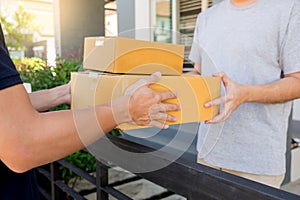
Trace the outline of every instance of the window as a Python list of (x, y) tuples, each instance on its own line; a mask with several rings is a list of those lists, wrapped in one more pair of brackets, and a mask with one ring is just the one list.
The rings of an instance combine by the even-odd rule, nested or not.
[(153, 40), (156, 41), (161, 42), (172, 43), (172, 0), (153, 0), (152, 3), (152, 26), (154, 27), (153, 32)]
[(117, 10), (117, 4), (115, 0), (105, 0), (105, 36), (117, 36), (118, 34), (118, 27)]
[[(212, 0), (179, 0), (179, 12), (180, 10), (179, 19), (179, 30), (182, 35), (181, 35), (180, 39), (180, 43), (185, 45), (186, 46), (185, 53), (185, 60), (187, 61), (191, 47), (192, 41), (193, 41), (194, 31), (198, 14), (208, 8), (212, 6)], [(191, 65), (187, 62), (186, 64), (187, 65)], [(186, 67), (190, 67), (192, 66), (188, 66)]]

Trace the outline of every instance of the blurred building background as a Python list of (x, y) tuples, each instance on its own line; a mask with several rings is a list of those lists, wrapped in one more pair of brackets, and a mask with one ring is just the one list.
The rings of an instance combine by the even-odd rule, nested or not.
[[(0, 0), (0, 10), (3, 15), (12, 17), (21, 5), (27, 11), (35, 16), (35, 22), (40, 28), (33, 34), (33, 44), (27, 48), (27, 52), (11, 52), (13, 57), (32, 56), (49, 59), (48, 60), (53, 63), (57, 54), (64, 57), (78, 56), (82, 55), (83, 45), (83, 38), (87, 36), (103, 35), (108, 36), (114, 36), (118, 35), (147, 40), (174, 43), (183, 43), (189, 46), (192, 37), (197, 15), (203, 10), (212, 5), (212, 0), (110, 0), (91, 0), (87, 1), (81, 0)], [(187, 36), (184, 40), (178, 38), (178, 31)]]
[(27, 44), (27, 52), (11, 52), (11, 57), (21, 57), (25, 56), (29, 57), (33, 56), (37, 57), (46, 58), (50, 60), (55, 60), (54, 24), (53, 5), (53, 0), (0, 0), (0, 10), (1, 14), (9, 18), (13, 18), (14, 13), (18, 11), (19, 7), (23, 7), (25, 11), (34, 15), (35, 17), (34, 22), (38, 27), (38, 31), (34, 32), (33, 37), (33, 44)]
[[(0, 0), (0, 10), (1, 14), (12, 19), (14, 14), (20, 6), (24, 8), (26, 12), (33, 14), (35, 17), (35, 23), (39, 26), (38, 31), (33, 32), (33, 44), (27, 44), (27, 51), (10, 52), (12, 57), (16, 57), (33, 56), (42, 58), (47, 60), (49, 64), (54, 65), (55, 61), (57, 55), (66, 59), (73, 58), (82, 59), (84, 38), (88, 36), (119, 36), (151, 41), (155, 41), (180, 44), (184, 44), (186, 49), (185, 62), (185, 67), (192, 67), (187, 58), (189, 53), (192, 41), (197, 17), (199, 13), (222, 0)], [(300, 100), (294, 101), (293, 120), (300, 120)]]

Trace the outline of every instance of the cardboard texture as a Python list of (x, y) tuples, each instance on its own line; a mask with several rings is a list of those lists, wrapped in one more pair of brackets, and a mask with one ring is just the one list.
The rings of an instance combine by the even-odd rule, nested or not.
[(85, 39), (84, 55), (83, 68), (85, 69), (105, 72), (116, 73), (139, 74), (150, 74), (159, 71), (164, 75), (181, 75), (183, 66), (184, 54), (184, 46), (164, 43), (144, 41), (124, 38), (112, 37), (89, 37)]
[[(176, 103), (180, 105), (182, 109), (181, 111), (171, 112), (169, 113), (177, 117), (177, 120), (176, 124), (202, 121), (211, 119), (218, 114), (219, 108), (218, 106), (210, 108), (205, 108), (204, 105), (207, 102), (220, 96), (220, 78), (206, 77), (187, 75), (181, 76), (162, 76), (160, 82), (150, 86), (152, 89), (159, 92), (172, 91), (178, 92), (179, 96), (178, 99), (174, 99), (165, 101), (169, 103)], [(80, 73), (72, 73), (71, 77), (72, 81), (71, 91), (72, 95), (71, 108), (76, 109), (86, 108), (108, 102), (123, 95), (127, 87), (138, 80), (147, 76), (143, 75), (123, 75), (99, 73), (92, 72), (92, 73), (85, 72)], [(128, 124), (124, 124), (118, 127), (124, 130), (126, 130), (141, 128), (146, 128)]]

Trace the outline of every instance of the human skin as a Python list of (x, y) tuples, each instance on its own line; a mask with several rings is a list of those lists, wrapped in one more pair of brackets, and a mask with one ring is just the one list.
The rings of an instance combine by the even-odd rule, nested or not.
[[(273, 103), (280, 103), (288, 101), (295, 99), (300, 98), (300, 72), (293, 73), (289, 74), (285, 74), (283, 78), (275, 82), (267, 84), (255, 85), (240, 84), (230, 79), (224, 72), (219, 72), (221, 73), (214, 74), (215, 77), (220, 77), (224, 85), (226, 91), (226, 95), (206, 103), (205, 107), (217, 106), (223, 104), (224, 108), (220, 111), (219, 115), (215, 116), (212, 120), (207, 121), (204, 123), (211, 124), (219, 123), (224, 121), (243, 103), (249, 102), (266, 103), (272, 104)], [(234, 5), (240, 7), (247, 6), (251, 4), (256, 2), (256, 0), (230, 0)], [(201, 64), (195, 62), (194, 68), (191, 74), (201, 74)]]
[(38, 111), (46, 111), (50, 109), (59, 105), (66, 104), (70, 104), (70, 84), (71, 83), (67, 84), (50, 89), (43, 90), (35, 92), (28, 94), (33, 107)]
[(226, 95), (205, 104), (205, 107), (209, 107), (219, 105), (223, 103), (224, 107), (217, 116), (210, 120), (205, 122), (208, 124), (213, 123), (219, 123), (225, 121), (231, 114), (235, 110), (243, 103), (249, 102), (266, 103), (270, 104), (277, 103), (281, 103), (295, 99), (300, 98), (300, 72), (293, 73), (285, 75), (284, 78), (281, 79), (272, 83), (266, 84), (252, 85), (244, 84), (240, 84), (232, 80), (223, 72), (212, 75), (216, 77), (220, 77), (224, 85), (226, 91)]
[(233, 4), (238, 7), (240, 7), (247, 6), (256, 2), (258, 0), (231, 0), (232, 4)]
[[(133, 91), (129, 94), (113, 101), (93, 108), (72, 111), (70, 110), (42, 113), (40, 113), (36, 110), (44, 110), (59, 104), (69, 102), (69, 98), (65, 98), (70, 89), (68, 85), (48, 91), (42, 91), (38, 93), (34, 93), (29, 96), (25, 90), (22, 84), (16, 85), (0, 91), (0, 132), (0, 159), (4, 163), (12, 170), (19, 173), (64, 157), (83, 148), (107, 133), (119, 124), (127, 122), (142, 125), (152, 125), (161, 128), (167, 128), (163, 121), (176, 121), (176, 118), (167, 114), (166, 111), (174, 111), (180, 109), (178, 105), (163, 104), (162, 101), (172, 98), (177, 98), (176, 94), (171, 92), (159, 93), (149, 89), (149, 85), (158, 81), (160, 77), (160, 74), (155, 74), (145, 79), (142, 85), (135, 87)], [(97, 121), (97, 128), (91, 129), (89, 122)], [(85, 130), (83, 134), (78, 132), (78, 125)], [(55, 103), (51, 102), (54, 96), (60, 99)]]
[[(222, 122), (226, 120), (231, 114), (234, 111), (243, 103), (249, 102), (266, 103), (272, 104), (273, 103), (280, 103), (288, 101), (295, 99), (300, 98), (300, 72), (293, 73), (287, 74), (281, 79), (272, 83), (266, 84), (254, 85), (244, 84), (240, 84), (230, 79), (224, 72), (213, 74), (214, 77), (220, 77), (225, 87), (226, 95), (206, 103), (205, 107), (217, 106), (223, 104), (224, 108), (220, 111), (219, 115), (216, 116), (211, 120), (204, 122), (208, 124), (213, 124)], [(194, 64), (194, 70), (189, 74), (194, 74), (201, 75), (201, 64)]]

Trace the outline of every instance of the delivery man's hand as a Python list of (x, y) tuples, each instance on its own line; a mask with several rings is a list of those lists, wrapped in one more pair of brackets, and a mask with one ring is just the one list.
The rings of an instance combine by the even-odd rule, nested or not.
[(168, 114), (165, 112), (180, 110), (180, 106), (173, 104), (166, 104), (162, 101), (169, 99), (177, 98), (177, 94), (173, 92), (156, 92), (149, 88), (149, 85), (153, 84), (159, 81), (161, 76), (160, 72), (157, 72), (146, 78), (141, 79), (132, 85), (128, 87), (125, 93), (125, 96), (130, 96), (129, 105), (129, 113), (131, 117), (133, 123), (142, 126), (152, 126), (165, 129), (169, 127), (165, 123), (165, 121), (174, 122), (178, 120), (175, 117)]

